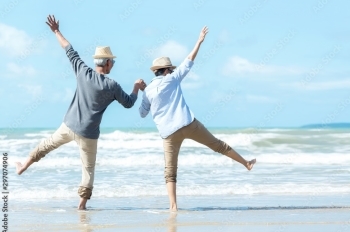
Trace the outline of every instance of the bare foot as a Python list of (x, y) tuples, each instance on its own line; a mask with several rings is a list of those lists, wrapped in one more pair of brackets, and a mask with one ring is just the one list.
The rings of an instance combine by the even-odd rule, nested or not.
[(78, 205), (78, 210), (86, 210), (86, 204), (88, 199), (84, 198), (80, 198), (79, 207)]
[(172, 205), (171, 203), (169, 210), (172, 212), (177, 212), (178, 211), (177, 206), (176, 202), (175, 204), (174, 202)]
[(27, 169), (24, 169), (23, 165), (19, 162), (15, 162), (16, 168), (16, 172), (19, 176), (20, 175)]
[(256, 162), (256, 159), (254, 159), (250, 161), (246, 164), (246, 168), (250, 171), (253, 167)]

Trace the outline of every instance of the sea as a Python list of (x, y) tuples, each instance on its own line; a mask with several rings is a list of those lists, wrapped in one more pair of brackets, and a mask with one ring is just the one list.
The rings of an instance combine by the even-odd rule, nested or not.
[[(247, 160), (256, 158), (257, 162), (252, 171), (247, 171), (244, 166), (191, 140), (185, 140), (179, 153), (177, 193), (179, 199), (189, 197), (207, 200), (201, 203), (201, 207), (221, 205), (225, 202), (221, 202), (216, 205), (215, 201), (221, 199), (245, 199), (246, 204), (239, 200), (230, 203), (230, 206), (249, 205), (248, 200), (268, 198), (261, 207), (294, 207), (331, 207), (336, 204), (340, 206), (349, 206), (350, 146), (350, 128), (327, 129), (316, 128), (208, 128), (216, 137), (226, 142)], [(142, 198), (155, 199), (163, 199), (167, 208), (167, 195), (164, 177), (164, 157), (162, 139), (154, 128), (134, 130), (123, 128), (102, 128), (99, 140), (93, 194), (91, 200), (96, 200), (101, 202), (105, 199)], [(16, 202), (68, 200), (79, 200), (77, 192), (81, 178), (81, 163), (78, 146), (73, 142), (61, 146), (33, 165), (20, 176), (16, 174), (14, 162), (26, 160), (30, 151), (42, 140), (50, 136), (56, 129), (30, 128), (20, 129), (0, 129), (0, 150), (8, 163), (8, 193), (9, 201)], [(276, 205), (273, 199), (290, 199), (283, 205)]]

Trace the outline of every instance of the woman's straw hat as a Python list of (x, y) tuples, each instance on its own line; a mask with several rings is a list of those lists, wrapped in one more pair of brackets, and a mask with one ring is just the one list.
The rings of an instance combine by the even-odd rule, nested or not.
[(169, 58), (170, 57), (162, 57), (155, 59), (153, 62), (153, 64), (151, 68), (150, 69), (154, 72), (156, 70), (163, 68), (170, 68), (175, 69), (176, 67), (177, 66), (173, 66)]

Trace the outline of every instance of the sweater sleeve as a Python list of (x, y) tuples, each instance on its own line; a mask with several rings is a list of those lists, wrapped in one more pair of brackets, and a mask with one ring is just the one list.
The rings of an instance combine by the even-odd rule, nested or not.
[(89, 68), (82, 60), (77, 52), (73, 49), (72, 44), (71, 46), (70, 44), (66, 46), (65, 49), (67, 56), (72, 65), (72, 67), (76, 76), (78, 76), (81, 71)]
[(128, 95), (128, 94), (124, 92), (120, 85), (116, 83), (114, 91), (114, 99), (116, 100), (122, 105), (126, 108), (130, 108), (133, 106), (137, 99), (137, 95), (132, 93), (133, 94)]

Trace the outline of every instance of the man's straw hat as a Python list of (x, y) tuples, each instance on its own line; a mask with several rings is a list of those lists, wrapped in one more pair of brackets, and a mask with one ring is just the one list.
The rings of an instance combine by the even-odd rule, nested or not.
[(94, 60), (95, 59), (104, 58), (116, 58), (116, 56), (113, 56), (113, 55), (109, 46), (98, 46), (95, 51), (95, 55), (93, 55)]
[(156, 70), (163, 68), (171, 68), (173, 69), (177, 67), (175, 66), (173, 66), (169, 58), (170, 57), (162, 57), (155, 59), (153, 62), (153, 64), (151, 68), (150, 69), (154, 72)]

